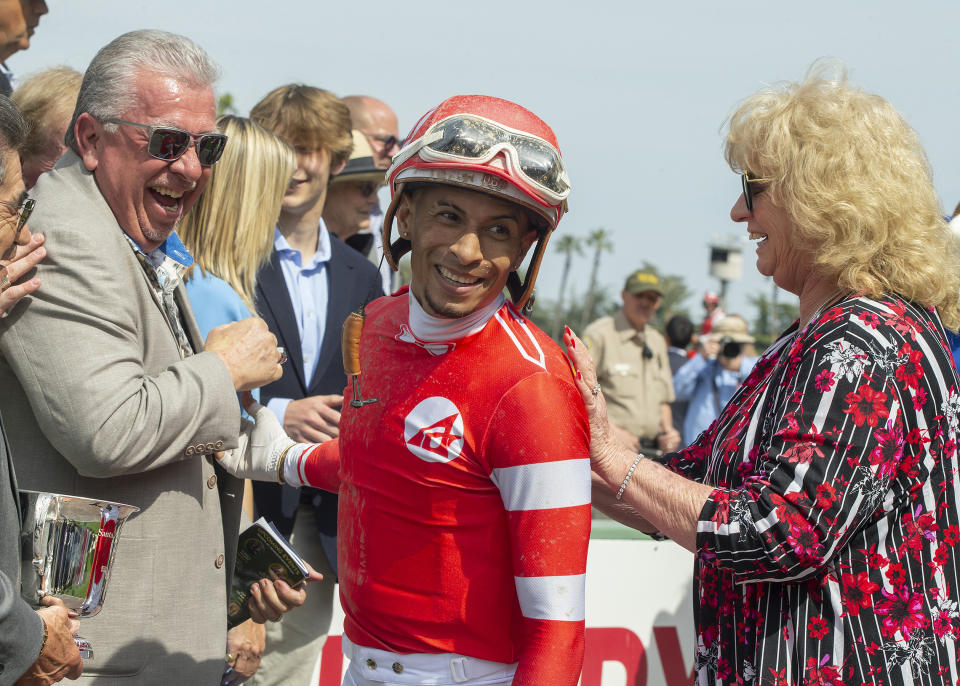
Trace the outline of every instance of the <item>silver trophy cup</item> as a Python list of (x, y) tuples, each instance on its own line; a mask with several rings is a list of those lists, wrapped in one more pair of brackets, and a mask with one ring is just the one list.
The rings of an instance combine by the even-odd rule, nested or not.
[[(40, 607), (39, 600), (48, 595), (58, 598), (81, 618), (94, 616), (101, 610), (122, 524), (129, 515), (139, 511), (138, 507), (80, 497), (33, 491), (20, 491), (20, 503), (23, 520), (21, 536), (22, 596), (35, 607)], [(75, 641), (84, 659), (92, 658), (94, 653), (88, 640), (75, 635)]]

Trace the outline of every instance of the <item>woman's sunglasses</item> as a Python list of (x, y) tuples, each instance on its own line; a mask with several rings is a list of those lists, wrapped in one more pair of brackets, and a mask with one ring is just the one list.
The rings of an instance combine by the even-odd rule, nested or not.
[(747, 210), (752, 213), (753, 211), (753, 202), (755, 195), (751, 186), (752, 183), (768, 183), (773, 181), (775, 179), (769, 178), (753, 178), (747, 173), (741, 173), (743, 193)]
[(214, 164), (220, 159), (227, 141), (227, 136), (220, 133), (195, 134), (177, 128), (145, 125), (116, 118), (104, 118), (102, 122), (137, 127), (149, 131), (148, 153), (154, 158), (166, 161), (174, 161), (180, 158), (189, 148), (193, 141), (197, 156), (201, 165), (210, 166)]

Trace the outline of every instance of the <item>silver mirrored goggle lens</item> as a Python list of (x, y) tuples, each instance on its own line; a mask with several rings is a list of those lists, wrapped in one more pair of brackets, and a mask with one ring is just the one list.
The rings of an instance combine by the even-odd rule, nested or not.
[(517, 151), (521, 172), (534, 183), (557, 195), (565, 195), (570, 189), (566, 180), (562, 160), (553, 148), (539, 139), (507, 131), (485, 120), (472, 117), (456, 117), (441, 123), (441, 136), (426, 146), (438, 153), (470, 159), (484, 158), (497, 145), (508, 143)]

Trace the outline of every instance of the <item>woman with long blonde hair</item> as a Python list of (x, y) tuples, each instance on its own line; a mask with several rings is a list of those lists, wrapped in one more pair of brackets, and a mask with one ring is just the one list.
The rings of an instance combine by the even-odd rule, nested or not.
[[(205, 338), (212, 328), (256, 315), (254, 295), (258, 270), (268, 260), (272, 250), (274, 229), (280, 212), (281, 203), (295, 167), (295, 152), (277, 136), (246, 118), (226, 115), (217, 119), (217, 129), (228, 136), (228, 143), (218, 164), (213, 166), (206, 189), (178, 229), (178, 233), (196, 262), (185, 284), (201, 334)], [(249, 620), (232, 629), (228, 638), (224, 683), (238, 683), (252, 676), (259, 667), (259, 651), (265, 639), (264, 627)], [(247, 483), (244, 490), (244, 508), (252, 518), (252, 491)], [(252, 393), (259, 400), (259, 388)]]
[(273, 240), (273, 230), (280, 212), (281, 202), (295, 167), (294, 151), (278, 137), (249, 119), (226, 115), (217, 119), (217, 129), (228, 136), (228, 144), (218, 164), (213, 167), (206, 189), (178, 229), (178, 234), (196, 261), (186, 288), (203, 336), (216, 326), (255, 315), (254, 295), (257, 272), (270, 256)]

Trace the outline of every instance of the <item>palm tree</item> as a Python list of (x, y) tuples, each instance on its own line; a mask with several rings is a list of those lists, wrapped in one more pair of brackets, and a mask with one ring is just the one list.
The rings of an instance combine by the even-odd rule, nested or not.
[(602, 253), (612, 251), (613, 247), (609, 232), (601, 227), (592, 231), (585, 240), (587, 246), (593, 249), (593, 262), (588, 290), (584, 309), (581, 318), (579, 329), (581, 333), (592, 318), (599, 270)]
[(568, 234), (561, 237), (555, 245), (557, 251), (565, 256), (558, 296), (554, 316), (552, 336), (554, 340), (560, 341), (560, 330), (564, 317), (564, 305), (566, 290), (573, 254), (582, 255), (582, 239), (576, 236)]
[(217, 100), (217, 116), (236, 113), (234, 102), (234, 97), (229, 93), (222, 93)]

